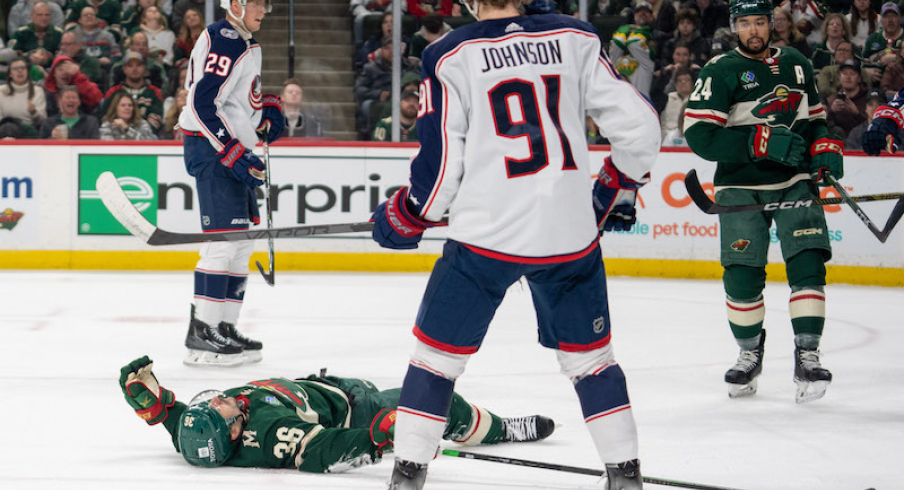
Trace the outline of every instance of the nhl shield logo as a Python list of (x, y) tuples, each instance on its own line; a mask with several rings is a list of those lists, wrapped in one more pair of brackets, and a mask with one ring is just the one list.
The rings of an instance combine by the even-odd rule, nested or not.
[(746, 239), (739, 239), (734, 242), (730, 245), (731, 249), (738, 252), (744, 252), (748, 247), (751, 242)]
[(759, 102), (750, 112), (759, 119), (764, 119), (769, 126), (783, 126), (790, 129), (797, 117), (799, 108), (803, 99), (802, 93), (793, 90), (784, 85), (778, 85), (773, 92), (762, 97)]

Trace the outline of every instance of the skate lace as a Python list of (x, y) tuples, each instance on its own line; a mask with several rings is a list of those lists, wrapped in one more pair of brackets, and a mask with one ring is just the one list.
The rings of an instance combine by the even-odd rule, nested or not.
[(816, 350), (801, 350), (799, 356), (800, 359), (799, 362), (801, 366), (808, 370), (811, 370), (821, 368), (819, 357), (819, 352)]
[(252, 343), (251, 339), (245, 336), (240, 332), (237, 329), (233, 324), (227, 323), (221, 323), (223, 329), (226, 331), (229, 336), (240, 341), (242, 343)]
[(213, 327), (208, 327), (209, 335), (217, 342), (223, 344), (230, 344), (226, 337), (223, 336), (217, 328)]
[(521, 417), (504, 419), (506, 435), (506, 439), (512, 441), (525, 441), (536, 440), (538, 437), (536, 419), (533, 415), (528, 417)]
[(742, 350), (739, 355), (738, 359), (734, 367), (735, 370), (739, 370), (747, 372), (752, 371), (758, 363), (759, 356), (756, 352), (748, 350)]

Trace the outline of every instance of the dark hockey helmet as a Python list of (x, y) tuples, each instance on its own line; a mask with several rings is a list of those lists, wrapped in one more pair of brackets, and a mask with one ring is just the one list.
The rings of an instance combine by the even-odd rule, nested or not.
[(183, 413), (180, 419), (177, 436), (181, 454), (188, 463), (195, 466), (210, 467), (222, 466), (234, 453), (238, 440), (234, 441), (230, 440), (230, 429), (240, 416), (231, 417), (226, 420), (219, 412), (209, 405), (209, 400), (222, 393), (209, 390), (195, 396), (189, 406)]
[(774, 6), (771, 0), (731, 0), (729, 7), (730, 24), (733, 31), (735, 31), (736, 19), (747, 16), (758, 15), (764, 15), (768, 17), (770, 24), (773, 20), (773, 12)]

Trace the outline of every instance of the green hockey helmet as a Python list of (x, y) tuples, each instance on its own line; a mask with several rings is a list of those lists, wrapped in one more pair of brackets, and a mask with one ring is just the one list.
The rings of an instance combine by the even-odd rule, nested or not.
[[(224, 419), (217, 410), (209, 406), (211, 391), (207, 390), (196, 396), (183, 413), (180, 419), (177, 436), (181, 454), (188, 463), (195, 466), (210, 467), (222, 466), (233, 454), (238, 441), (232, 441), (230, 437), (230, 427), (238, 420), (238, 416)], [(200, 399), (205, 401), (196, 401)]]
[(741, 17), (757, 15), (764, 15), (768, 17), (770, 24), (773, 19), (773, 12), (774, 6), (772, 0), (731, 0), (729, 8), (730, 23), (733, 33), (736, 29), (736, 20)]

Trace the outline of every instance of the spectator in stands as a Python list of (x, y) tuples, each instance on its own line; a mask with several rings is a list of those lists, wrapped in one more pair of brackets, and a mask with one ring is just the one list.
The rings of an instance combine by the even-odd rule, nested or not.
[[(816, 78), (817, 89), (821, 98), (825, 99), (832, 94), (837, 93), (840, 87), (840, 72), (839, 67), (844, 64), (847, 60), (854, 59), (854, 50), (851, 41), (843, 41), (836, 46), (833, 58), (832, 64), (822, 68)], [(873, 80), (868, 68), (861, 65), (861, 77), (867, 87), (871, 87)]]
[(14, 49), (21, 55), (27, 56), (31, 63), (45, 68), (49, 67), (55, 54), (59, 49), (63, 30), (51, 23), (51, 8), (46, 2), (37, 2), (32, 10), (31, 18), (32, 22), (20, 28), (13, 33), (8, 46)]
[(867, 37), (876, 32), (879, 28), (879, 17), (877, 12), (872, 6), (870, 0), (854, 0), (850, 12), (846, 17), (851, 28), (852, 38), (851, 40), (856, 48), (862, 51), (864, 49)]
[(0, 86), (0, 117), (6, 118), (11, 117), (22, 123), (30, 125), (36, 131), (47, 116), (46, 102), (43, 89), (32, 82), (28, 76), (29, 67), (27, 61), (23, 58), (18, 58), (9, 63), (9, 75), (5, 83)]
[(436, 13), (444, 17), (452, 15), (453, 0), (407, 0), (408, 13), (419, 19), (428, 14), (432, 13)]
[(356, 47), (364, 41), (363, 36), (363, 26), (365, 18), (372, 15), (377, 15), (390, 11), (391, 0), (350, 0), (350, 11), (353, 18), (353, 30), (355, 45)]
[(161, 10), (155, 6), (151, 6), (144, 10), (138, 30), (146, 35), (149, 52), (153, 55), (152, 58), (166, 66), (171, 66), (173, 62), (173, 49), (175, 42), (175, 34), (167, 26), (167, 21)]
[(103, 91), (106, 86), (107, 81), (103, 75), (103, 71), (97, 58), (87, 55), (84, 49), (79, 33), (74, 30), (64, 32), (61, 39), (59, 54), (70, 58), (78, 64), (81, 72), (83, 73)]
[(173, 104), (176, 96), (179, 90), (185, 87), (185, 82), (187, 75), (188, 63), (183, 63), (176, 71), (176, 76), (171, 79), (164, 95), (163, 111), (165, 115)]
[[(713, 57), (727, 52), (737, 48), (737, 35), (731, 31), (731, 28), (727, 27), (722, 27), (717, 29), (712, 41), (712, 46), (711, 57)], [(773, 35), (772, 46), (782, 46), (781, 41), (777, 41)]]
[(0, 120), (0, 139), (5, 140), (28, 139), (38, 139), (38, 134), (36, 128), (28, 124), (21, 122), (19, 119), (11, 117), (2, 117)]
[[(823, 41), (815, 47), (814, 51), (811, 57), (811, 61), (814, 71), (818, 73), (822, 68), (831, 64), (833, 60), (836, 47), (843, 42), (851, 40), (851, 36), (850, 27), (845, 17), (839, 13), (830, 13), (825, 18), (821, 27)], [(859, 56), (860, 52), (854, 52), (855, 56)]]
[[(359, 130), (364, 138), (370, 134), (375, 120), (371, 115), (379, 115), (382, 109), (382, 105), (389, 99), (392, 82), (392, 37), (384, 37), (381, 48), (373, 61), (366, 63), (355, 81), (354, 92), (358, 104)], [(411, 63), (410, 58), (402, 57), (401, 62), (401, 70), (403, 74), (408, 71), (417, 72), (420, 68), (419, 63)]]
[(642, 94), (649, 97), (653, 78), (655, 53), (653, 43), (654, 35), (651, 27), (653, 22), (652, 7), (647, 1), (639, 1), (634, 8), (634, 24), (625, 25), (618, 28), (612, 37), (609, 48), (609, 57), (613, 60), (615, 69), (623, 76)]
[[(383, 40), (392, 38), (392, 15), (391, 11), (386, 11), (382, 16), (380, 33), (369, 36), (368, 38), (356, 55), (355, 62), (355, 71), (360, 73), (360, 69), (369, 61), (373, 61), (376, 55), (380, 50)], [(409, 49), (411, 45), (411, 39), (403, 34), (401, 37), (401, 45), (402, 43), (401, 55), (405, 57), (409, 56)]]
[(894, 61), (889, 63), (881, 78), (879, 85), (880, 94), (886, 97), (890, 100), (894, 98), (895, 94), (904, 87), (904, 59), (901, 58), (904, 56), (904, 43), (903, 43)]
[(303, 90), (301, 82), (298, 78), (288, 78), (284, 83), (281, 97), (286, 124), (281, 135), (283, 137), (323, 137), (323, 131), (321, 122), (315, 117), (307, 113), (303, 109)]
[(886, 2), (881, 9), (881, 19), (882, 29), (867, 38), (862, 55), (863, 59), (875, 67), (879, 68), (879, 72), (884, 72), (886, 66), (894, 62), (904, 40), (904, 31), (901, 26), (901, 14), (899, 6), (892, 2)]
[(183, 15), (182, 21), (178, 29), (174, 27), (173, 31), (178, 33), (174, 46), (174, 65), (181, 60), (188, 58), (197, 40), (205, 28), (200, 10), (189, 8)]
[(184, 137), (184, 133), (175, 129), (182, 111), (186, 105), (188, 90), (180, 87), (174, 97), (173, 103), (165, 110), (164, 123), (158, 134), (160, 139), (173, 139), (178, 141), (182, 141)]
[(421, 28), (411, 37), (411, 46), (410, 55), (419, 59), (424, 48), (453, 29), (443, 21), (443, 17), (435, 13), (424, 15), (420, 20)]
[[(69, 86), (75, 86), (81, 102), (81, 111), (89, 113), (95, 110), (101, 103), (103, 95), (98, 86), (80, 71), (79, 65), (73, 60), (66, 56), (57, 56), (53, 62), (48, 76), (44, 85), (45, 89), (52, 94), (56, 94), (59, 88)], [(56, 111), (47, 111), (51, 113)]]
[(61, 113), (47, 117), (42, 124), (38, 135), (43, 139), (99, 139), (99, 122), (96, 117), (89, 114), (81, 113), (79, 109), (81, 102), (79, 89), (74, 86), (61, 86), (56, 92), (57, 105)]
[(662, 46), (661, 50), (660, 64), (665, 65), (672, 63), (672, 53), (679, 42), (689, 47), (691, 64), (695, 64), (701, 67), (705, 65), (711, 56), (712, 42), (704, 39), (697, 28), (698, 22), (696, 11), (689, 9), (683, 9), (677, 12), (677, 26), (674, 37), (670, 39)]
[(19, 0), (12, 7), (8, 15), (8, 35), (11, 38), (17, 30), (32, 21), (32, 12), (35, 5), (39, 3), (46, 3), (51, 13), (51, 24), (56, 26), (62, 28), (64, 24), (64, 15), (61, 6), (51, 1), (39, 0)]
[(821, 27), (824, 17), (824, 8), (819, 0), (784, 0), (779, 7), (790, 12), (794, 23), (799, 31), (806, 37), (807, 41), (811, 46), (821, 43)]
[(772, 46), (779, 47), (789, 46), (795, 48), (808, 58), (812, 55), (812, 51), (804, 35), (798, 29), (789, 11), (776, 7), (773, 12), (773, 35)]
[[(132, 5), (127, 5), (124, 1), (123, 6), (123, 12), (121, 16), (120, 26), (123, 33), (127, 35), (132, 33), (140, 27), (141, 17), (145, 9), (152, 6), (157, 6), (159, 9), (158, 0), (139, 0)], [(170, 1), (169, 7), (171, 12), (172, 6)]]
[(133, 99), (122, 90), (113, 96), (99, 129), (100, 140), (152, 140), (156, 138), (152, 129), (146, 120), (142, 119), (137, 110)]
[[(205, 8), (205, 0), (178, 0), (173, 4), (171, 17), (172, 21), (172, 30), (177, 33), (180, 30), (187, 11), (192, 9), (198, 12), (204, 12)], [(219, 7), (219, 2), (214, 2), (214, 19), (208, 21), (212, 23), (225, 17), (225, 11)], [(203, 20), (203, 15), (201, 21), (202, 25), (206, 25)]]
[(676, 73), (675, 90), (668, 94), (668, 99), (660, 119), (661, 122), (662, 146), (686, 146), (683, 133), (680, 128), (687, 102), (694, 85), (695, 75), (685, 67), (680, 67)]
[(678, 25), (676, 10), (671, 0), (645, 0), (651, 5), (653, 18), (652, 29), (670, 35), (677, 29)]
[(163, 124), (163, 98), (159, 88), (149, 83), (146, 75), (147, 69), (144, 56), (131, 50), (126, 52), (122, 65), (123, 79), (121, 84), (113, 85), (106, 94), (103, 110), (106, 114), (110, 102), (114, 95), (120, 92), (125, 92), (136, 101), (140, 116), (148, 122), (154, 132), (159, 131)]
[(872, 122), (874, 113), (879, 106), (887, 104), (887, 99), (877, 92), (873, 92), (868, 95), (866, 106), (866, 111), (867, 120), (854, 127), (848, 132), (848, 136), (844, 144), (846, 150), (862, 150), (862, 140), (863, 134)]
[(838, 92), (828, 97), (826, 101), (827, 123), (829, 130), (839, 136), (842, 140), (846, 139), (849, 131), (867, 119), (866, 112), (866, 102), (868, 95), (865, 84), (863, 84), (860, 71), (861, 63), (856, 59), (849, 59), (840, 66), (840, 88)]
[(632, 0), (600, 0), (599, 3), (598, 10), (600, 14), (608, 16), (615, 16), (630, 17), (633, 13)]
[[(400, 103), (400, 119), (399, 123), (400, 131), (399, 142), (418, 141), (416, 124), (418, 109), (418, 104), (419, 96), (417, 91), (410, 90), (402, 93)], [(377, 122), (373, 132), (373, 141), (391, 141), (393, 120), (391, 116), (384, 118)]]
[(688, 0), (682, 4), (681, 8), (695, 10), (700, 20), (699, 27), (700, 32), (703, 37), (710, 40), (714, 37), (716, 30), (722, 27), (730, 27), (729, 23), (728, 6), (721, 0)]
[(110, 29), (111, 34), (118, 32), (120, 28), (119, 24), (122, 12), (122, 6), (118, 0), (75, 0), (68, 6), (66, 17), (66, 29), (73, 27), (77, 24), (81, 24), (81, 17), (85, 8), (90, 7), (93, 9), (97, 20), (98, 27), (102, 29)]
[[(148, 38), (143, 31), (138, 31), (131, 36), (128, 47), (128, 51), (140, 54), (146, 66), (145, 75), (147, 79), (147, 83), (158, 88), (168, 86), (168, 82), (166, 70), (163, 65), (150, 55)], [(110, 86), (122, 84), (124, 79), (124, 75), (123, 66), (126, 58), (113, 65), (111, 72)]]
[[(114, 62), (118, 61), (121, 56), (121, 50), (119, 44), (113, 35), (108, 31), (102, 28), (97, 18), (96, 10), (92, 7), (88, 6), (83, 8), (78, 19), (78, 25), (72, 29), (78, 33), (82, 40), (87, 55), (97, 58), (102, 68), (107, 72)], [(113, 0), (105, 0), (110, 2)]]

